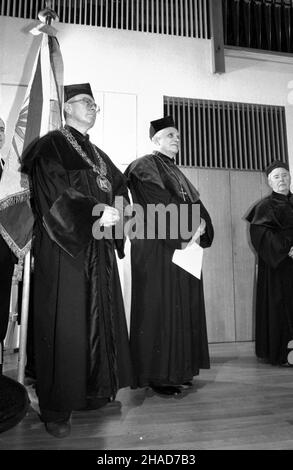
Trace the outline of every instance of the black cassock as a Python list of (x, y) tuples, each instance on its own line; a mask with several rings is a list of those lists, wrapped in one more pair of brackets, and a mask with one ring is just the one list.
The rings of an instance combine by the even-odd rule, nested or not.
[(272, 364), (279, 364), (287, 362), (287, 345), (289, 340), (293, 339), (293, 261), (288, 255), (290, 249), (293, 244), (293, 196), (290, 192), (288, 196), (272, 192), (273, 193), (254, 206), (246, 218), (250, 223), (250, 234), (252, 243), (258, 255), (258, 269), (256, 299), (256, 356), (267, 360)]
[[(59, 411), (76, 410), (86, 406), (87, 399), (95, 397), (114, 397), (118, 389), (131, 384), (131, 368), (127, 329), (117, 266), (114, 248), (123, 257), (123, 240), (104, 239), (96, 240), (92, 235), (92, 227), (96, 219), (92, 214), (93, 206), (98, 203), (113, 205), (115, 194), (128, 198), (125, 178), (103, 151), (99, 152), (107, 167), (107, 176), (112, 185), (112, 192), (104, 192), (98, 186), (96, 180), (97, 175), (59, 131), (54, 131), (41, 138), (24, 159), (24, 170), (30, 174), (32, 185), (32, 203), (36, 217), (33, 248), (34, 256), (34, 326), (37, 391), (41, 409)], [(69, 128), (78, 143), (91, 159), (96, 163), (96, 158), (88, 139), (73, 128)]]
[[(133, 239), (131, 245), (132, 289), (131, 321), (130, 338), (132, 357), (137, 386), (142, 387), (153, 383), (162, 384), (179, 384), (190, 380), (199, 373), (199, 368), (210, 368), (203, 288), (202, 282), (172, 262), (173, 251), (182, 247), (180, 235), (175, 239), (171, 238), (170, 230), (167, 226), (167, 239)], [(178, 207), (181, 203), (186, 205), (190, 216), (193, 203), (200, 205), (200, 216), (205, 219), (207, 225), (206, 232), (201, 238), (201, 246), (205, 248), (211, 245), (213, 238), (213, 227), (208, 213), (199, 199), (199, 194), (190, 182), (176, 166), (172, 159), (158, 152), (154, 152), (133, 162), (126, 171), (130, 188), (134, 203), (138, 203), (146, 210), (147, 204), (174, 204)], [(184, 202), (182, 188), (186, 194)]]

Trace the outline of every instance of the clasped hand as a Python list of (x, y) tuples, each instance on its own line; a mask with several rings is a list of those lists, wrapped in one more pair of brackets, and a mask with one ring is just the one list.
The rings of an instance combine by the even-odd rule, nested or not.
[(119, 211), (115, 208), (111, 206), (108, 206), (106, 205), (102, 216), (99, 221), (99, 223), (101, 226), (108, 227), (115, 225), (120, 219)]

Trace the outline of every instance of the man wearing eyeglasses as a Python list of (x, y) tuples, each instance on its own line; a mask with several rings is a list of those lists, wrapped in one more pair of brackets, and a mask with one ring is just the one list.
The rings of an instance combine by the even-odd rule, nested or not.
[(119, 388), (130, 386), (131, 372), (127, 330), (115, 254), (115, 248), (120, 258), (124, 256), (123, 239), (94, 239), (91, 228), (96, 220), (92, 215), (93, 207), (99, 203), (104, 208), (98, 224), (102, 227), (110, 228), (121, 222), (118, 210), (113, 207), (115, 196), (121, 196), (128, 201), (127, 188), (125, 178), (104, 152), (90, 142), (87, 132), (95, 123), (98, 108), (89, 83), (64, 86), (64, 112), (66, 125), (58, 131), (53, 131), (40, 139), (24, 160), (24, 169), (30, 174), (36, 219), (34, 251), (35, 262), (34, 275), (34, 324), (37, 391), (41, 413), (41, 419), (45, 422), (46, 430), (55, 437), (66, 437), (70, 431), (70, 418), (72, 410), (95, 409), (113, 400)]

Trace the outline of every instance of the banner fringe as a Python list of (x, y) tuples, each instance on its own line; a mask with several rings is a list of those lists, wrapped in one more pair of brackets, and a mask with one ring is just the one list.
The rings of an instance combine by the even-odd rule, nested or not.
[(0, 222), (0, 233), (3, 238), (7, 244), (8, 246), (18, 259), (23, 259), (27, 253), (31, 248), (32, 243), (32, 239), (22, 248), (19, 247), (15, 242), (9, 235)]
[(24, 202), (30, 199), (31, 195), (29, 190), (25, 191), (25, 192), (7, 196), (6, 198), (0, 201), (0, 211), (7, 209), (7, 208), (19, 203)]

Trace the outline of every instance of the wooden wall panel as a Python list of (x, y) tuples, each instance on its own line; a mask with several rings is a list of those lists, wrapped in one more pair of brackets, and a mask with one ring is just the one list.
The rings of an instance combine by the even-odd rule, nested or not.
[(185, 174), (200, 192), (201, 198), (212, 218), (215, 230), (215, 237), (213, 245), (210, 249), (205, 250), (203, 271), (209, 343), (218, 342), (249, 341), (254, 340), (254, 315), (255, 287), (257, 267), (255, 253), (250, 241), (248, 224), (245, 220), (245, 216), (253, 205), (271, 192), (267, 184), (267, 178), (262, 172), (215, 170), (208, 170), (189, 168), (181, 168)]
[(232, 246), (231, 219), (229, 200), (230, 202), (230, 177), (228, 171), (218, 170), (202, 170), (198, 170), (199, 176), (199, 181), (198, 188), (200, 192), (201, 199), (211, 216), (215, 231), (215, 237), (212, 247), (204, 251), (204, 259), (203, 274), (209, 342), (224, 342), (235, 341), (234, 293), (233, 292), (233, 273)]
[(198, 174), (199, 170), (195, 168), (185, 167), (180, 167), (181, 170), (189, 180), (195, 187), (197, 190), (198, 188), (199, 182), (199, 178)]
[[(261, 173), (261, 198), (263, 198), (269, 195), (272, 191), (268, 184), (268, 180), (266, 175), (264, 174), (266, 173)], [(292, 191), (292, 188), (291, 189)]]
[(251, 341), (254, 337), (255, 269), (256, 271), (255, 255), (250, 243), (249, 230), (249, 223), (244, 219), (250, 208), (262, 197), (261, 190), (261, 172), (252, 172), (230, 171), (231, 195), (231, 220), (232, 224), (233, 256), (235, 322), (236, 328), (236, 341)]

